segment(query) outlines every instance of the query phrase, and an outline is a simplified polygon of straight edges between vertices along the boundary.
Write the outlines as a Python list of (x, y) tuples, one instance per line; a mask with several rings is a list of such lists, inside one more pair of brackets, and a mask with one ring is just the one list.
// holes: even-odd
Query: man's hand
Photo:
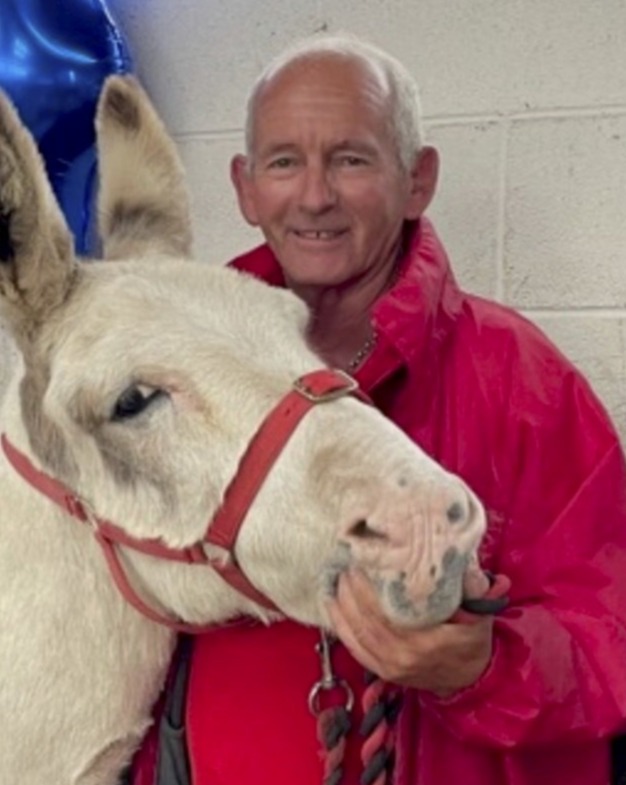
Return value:
[(329, 603), (329, 612), (335, 633), (361, 664), (385, 680), (405, 686), (432, 691), (442, 697), (475, 683), (488, 665), (492, 650), (492, 617), (481, 617), (472, 623), (445, 623), (423, 630), (416, 630), (394, 624), (388, 620), (382, 611), (374, 589), (362, 573), (354, 571), (345, 573), (340, 578), (337, 597)]

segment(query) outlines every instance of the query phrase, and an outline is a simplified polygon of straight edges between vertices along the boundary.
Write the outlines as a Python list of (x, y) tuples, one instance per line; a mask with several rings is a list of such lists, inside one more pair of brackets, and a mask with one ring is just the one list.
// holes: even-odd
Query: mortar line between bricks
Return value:
[[(424, 126), (454, 126), (471, 124), (523, 122), (550, 119), (600, 118), (626, 116), (626, 106), (608, 106), (564, 109), (560, 108), (555, 108), (538, 111), (503, 113), (472, 113), (457, 115), (424, 117)], [(242, 127), (228, 127), (224, 128), (173, 132), (172, 137), (178, 141), (242, 140), (244, 131)]]
[(440, 126), (450, 126), (471, 124), (498, 123), (504, 121), (520, 122), (553, 119), (564, 119), (616, 117), (626, 116), (626, 106), (607, 105), (603, 106), (571, 108), (552, 108), (539, 110), (519, 112), (499, 112), (472, 113), (456, 115), (447, 115), (424, 117), (424, 123), (427, 127), (435, 125)]
[(582, 319), (592, 316), (602, 319), (626, 319), (626, 308), (593, 306), (587, 306), (565, 307), (561, 306), (553, 308), (526, 306), (522, 306), (514, 304), (511, 305), (522, 313), (533, 317), (550, 318), (560, 318), (565, 317)]
[(230, 141), (235, 140), (240, 141), (243, 146), (244, 128), (229, 128), (225, 129), (216, 129), (203, 131), (175, 132), (171, 134), (175, 142), (202, 141), (221, 141), (225, 140)]
[(495, 297), (499, 302), (504, 302), (505, 294), (505, 267), (506, 263), (505, 254), (505, 241), (507, 206), (508, 158), (508, 147), (510, 128), (510, 123), (506, 121), (500, 124), (499, 165), (496, 230), (496, 272)]

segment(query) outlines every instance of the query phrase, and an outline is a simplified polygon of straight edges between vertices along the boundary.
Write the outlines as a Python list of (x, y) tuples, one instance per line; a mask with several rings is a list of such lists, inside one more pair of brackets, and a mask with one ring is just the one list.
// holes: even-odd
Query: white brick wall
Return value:
[(109, 6), (132, 48), (138, 72), (177, 139), (190, 176), (197, 227), (197, 247), (208, 261), (220, 263), (254, 243), (257, 237), (239, 218), (228, 176), (229, 157), (242, 146), (243, 103), (250, 82), (266, 60), (294, 38), (321, 30), (348, 30), (364, 36), (392, 51), (412, 69), (421, 86), (429, 137), (442, 154), (442, 180), (431, 213), (453, 258), (459, 279), (467, 287), (517, 306), (541, 325), (589, 376), (626, 438), (626, 0), (368, 0), (109, 0)]

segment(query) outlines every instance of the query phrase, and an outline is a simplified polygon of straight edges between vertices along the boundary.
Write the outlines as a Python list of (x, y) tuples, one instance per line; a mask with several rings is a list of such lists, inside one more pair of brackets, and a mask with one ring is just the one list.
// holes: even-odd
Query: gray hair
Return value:
[(263, 88), (283, 69), (295, 62), (323, 55), (333, 55), (363, 63), (377, 81), (391, 105), (390, 124), (400, 163), (408, 171), (412, 166), (416, 156), (424, 143), (420, 100), (418, 87), (412, 76), (403, 64), (380, 48), (347, 34), (309, 37), (290, 46), (269, 63), (256, 80), (249, 94), (246, 107), (245, 138), (247, 155), (251, 163), (253, 151), (254, 119), (257, 99)]

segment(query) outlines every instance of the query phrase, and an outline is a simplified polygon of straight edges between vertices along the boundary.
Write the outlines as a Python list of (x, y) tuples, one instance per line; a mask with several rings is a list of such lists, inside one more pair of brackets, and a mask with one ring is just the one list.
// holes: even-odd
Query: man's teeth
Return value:
[(298, 236), (308, 239), (319, 239), (323, 240), (332, 239), (340, 235), (342, 231), (330, 231), (297, 231)]

